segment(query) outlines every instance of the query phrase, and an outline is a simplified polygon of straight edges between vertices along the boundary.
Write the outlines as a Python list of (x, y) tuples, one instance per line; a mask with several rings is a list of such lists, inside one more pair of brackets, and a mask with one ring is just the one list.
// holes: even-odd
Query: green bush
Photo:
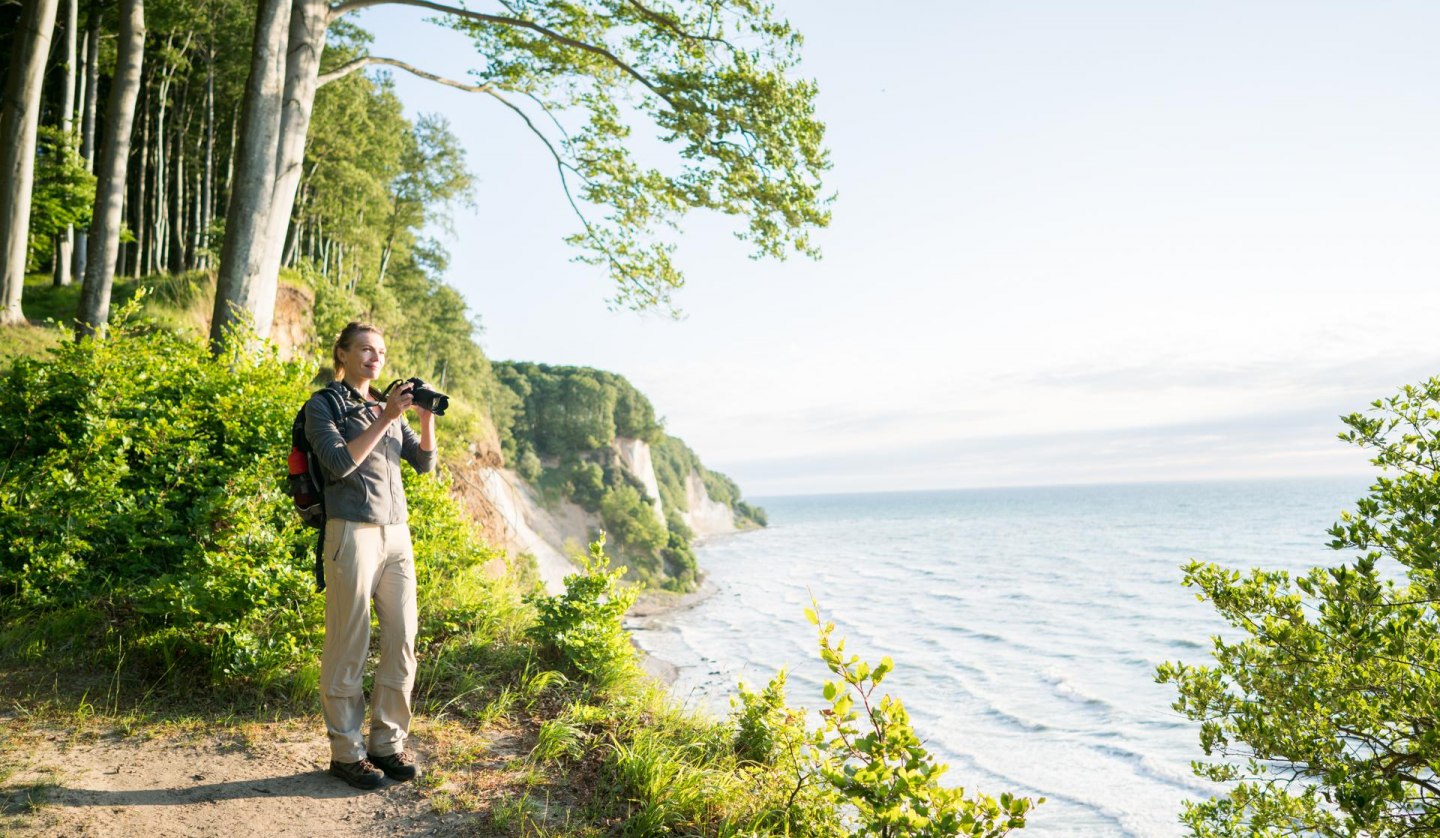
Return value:
[(516, 459), (515, 469), (521, 477), (532, 484), (538, 481), (542, 475), (543, 471), (542, 465), (539, 459), (532, 450), (525, 449)]
[(657, 516), (654, 507), (633, 487), (626, 483), (608, 490), (600, 502), (600, 514), (606, 531), (627, 555), (639, 555), (647, 558), (654, 557), (667, 543), (667, 532), (664, 525)]
[[(131, 664), (195, 669), (214, 677), (253, 674), (293, 660), (297, 648), (307, 643), (318, 613), (302, 554), (308, 540), (279, 484), (290, 421), (306, 394), (307, 371), (278, 361), (273, 352), (243, 350), (232, 341), (218, 362), (202, 346), (164, 331), (144, 331), (124, 325), (123, 314), (107, 339), (62, 344), (46, 359), (22, 359), (0, 383), (0, 409), (13, 419), (0, 430), (0, 447), (9, 452), (9, 464), (0, 477), (0, 597), (6, 604), (6, 629), (22, 631), (28, 615), (91, 610), (129, 639)], [(85, 642), (75, 637), (30, 637), (29, 654), (49, 654), (54, 642)]]
[[(217, 359), (210, 356), (203, 343), (133, 325), (134, 305), (122, 310), (108, 337), (61, 344), (46, 358), (20, 359), (0, 382), (0, 407), (12, 420), (0, 427), (0, 447), (9, 457), (0, 474), (0, 654), (55, 667), (124, 661), (127, 672), (139, 677), (186, 673), (192, 682), (312, 685), (323, 622), (323, 599), (314, 593), (312, 567), (315, 532), (301, 525), (283, 488), (292, 419), (309, 394), (313, 368), (280, 362), (272, 349), (248, 350), (244, 339), (230, 341)], [(472, 524), (449, 496), (444, 480), (405, 468), (417, 562), (422, 636), (474, 629), (507, 614), (479, 567), (499, 555), (476, 541)]]
[(798, 755), (799, 750), (810, 742), (805, 730), (803, 713), (792, 710), (786, 703), (786, 672), (783, 668), (776, 674), (765, 688), (758, 692), (750, 691), (743, 682), (737, 685), (737, 695), (731, 699), (732, 713), (731, 722), (734, 726), (733, 749), (741, 761), (758, 764), (772, 764), (788, 754)]
[(693, 533), (677, 513), (667, 509), (666, 519), (667, 539), (665, 547), (661, 551), (662, 567), (666, 578), (664, 587), (679, 591), (693, 590), (699, 578), (699, 566), (692, 545)]
[(565, 591), (557, 596), (535, 595), (527, 599), (536, 609), (537, 617), (527, 634), (540, 645), (547, 656), (564, 664), (570, 673), (582, 676), (594, 683), (606, 685), (621, 681), (635, 672), (635, 652), (621, 623), (624, 614), (634, 602), (635, 591), (619, 585), (625, 568), (611, 569), (602, 538), (590, 545), (582, 571), (565, 577)]
[(874, 667), (844, 652), (845, 640), (831, 641), (835, 623), (821, 622), (816, 608), (806, 609), (806, 618), (818, 627), (821, 657), (837, 679), (824, 683), (824, 696), (831, 706), (822, 712), (824, 723), (813, 751), (816, 769), (854, 812), (853, 834), (878, 838), (946, 838), (959, 835), (1000, 836), (1025, 825), (1027, 814), (1035, 801), (1003, 793), (998, 800), (982, 793), (967, 797), (963, 788), (941, 786), (939, 779), (948, 766), (936, 762), (914, 730), (902, 702), (887, 694), (876, 695), (880, 683), (895, 666), (888, 656)]

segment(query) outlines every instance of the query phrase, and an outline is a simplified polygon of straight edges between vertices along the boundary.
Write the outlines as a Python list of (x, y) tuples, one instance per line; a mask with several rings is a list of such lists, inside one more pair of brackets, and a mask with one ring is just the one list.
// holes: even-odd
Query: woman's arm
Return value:
[(424, 473), (433, 469), (437, 459), (437, 444), (435, 434), (435, 415), (429, 411), (416, 406), (415, 409), (419, 419), (420, 431), (418, 435), (408, 424), (402, 425), (402, 443), (401, 456), (419, 472)]
[(360, 434), (345, 445), (347, 450), (356, 463), (363, 461), (374, 449), (390, 424), (401, 417), (413, 402), (413, 397), (408, 390), (414, 385), (406, 384), (385, 401), (381, 416)]

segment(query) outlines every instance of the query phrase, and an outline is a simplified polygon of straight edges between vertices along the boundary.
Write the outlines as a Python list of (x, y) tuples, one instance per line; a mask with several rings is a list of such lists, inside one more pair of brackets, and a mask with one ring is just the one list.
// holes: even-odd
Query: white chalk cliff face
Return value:
[(564, 591), (563, 577), (578, 570), (568, 557), (575, 550), (583, 551), (593, 531), (599, 528), (598, 520), (573, 503), (561, 501), (553, 510), (544, 507), (536, 491), (513, 471), (508, 469), (488, 468), (483, 471), (480, 488), (506, 527), (506, 532), (487, 533), (495, 543), (514, 553), (529, 553), (535, 557), (540, 577), (548, 593), (554, 596)]
[(711, 498), (698, 472), (692, 469), (686, 480), (686, 499), (688, 510), (681, 516), (697, 537), (733, 532), (737, 529), (732, 510), (724, 504)]
[[(699, 473), (692, 469), (686, 481), (686, 510), (681, 511), (681, 517), (697, 537), (732, 532), (737, 529), (732, 511), (724, 504), (710, 498)], [(612, 444), (626, 470), (639, 479), (651, 499), (657, 516), (663, 523), (665, 514), (649, 444), (640, 439), (617, 437)]]
[[(540, 577), (549, 593), (553, 595), (564, 592), (563, 578), (578, 569), (569, 557), (576, 552), (584, 552), (588, 543), (602, 526), (599, 517), (568, 501), (561, 501), (550, 507), (546, 506), (536, 490), (511, 469), (481, 466), (470, 482), (494, 513), (485, 515), (490, 540), (513, 554), (529, 553), (535, 557)], [(698, 472), (693, 469), (685, 482), (687, 510), (681, 512), (681, 517), (698, 538), (737, 530), (732, 510), (710, 497)], [(641, 439), (617, 438), (613, 446), (624, 468), (639, 479), (652, 499), (656, 515), (663, 522), (665, 518), (650, 446)]]
[(616, 437), (611, 446), (616, 451), (624, 468), (641, 481), (648, 496), (653, 499), (653, 507), (659, 521), (664, 522), (665, 516), (653, 463), (651, 449), (648, 443), (641, 439), (622, 437)]

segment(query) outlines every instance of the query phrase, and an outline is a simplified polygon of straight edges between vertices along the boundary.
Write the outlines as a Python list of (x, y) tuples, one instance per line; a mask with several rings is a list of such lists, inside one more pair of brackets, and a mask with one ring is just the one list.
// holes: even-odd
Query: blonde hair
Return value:
[(370, 332), (383, 337), (383, 331), (378, 327), (372, 324), (360, 321), (350, 321), (342, 330), (336, 340), (332, 350), (332, 360), (337, 379), (340, 375), (343, 367), (339, 355), (341, 349), (349, 351), (358, 335), (365, 332)]

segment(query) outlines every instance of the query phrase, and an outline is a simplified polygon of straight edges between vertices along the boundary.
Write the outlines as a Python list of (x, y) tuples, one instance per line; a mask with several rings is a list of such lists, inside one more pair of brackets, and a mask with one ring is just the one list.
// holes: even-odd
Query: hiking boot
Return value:
[(356, 762), (347, 763), (331, 760), (328, 773), (343, 780), (353, 787), (364, 790), (373, 790), (379, 788), (385, 775), (379, 770), (367, 758)]
[(370, 756), (369, 760), (387, 776), (394, 780), (401, 781), (411, 780), (418, 776), (419, 770), (414, 758), (404, 751), (400, 751), (395, 754), (386, 756)]

